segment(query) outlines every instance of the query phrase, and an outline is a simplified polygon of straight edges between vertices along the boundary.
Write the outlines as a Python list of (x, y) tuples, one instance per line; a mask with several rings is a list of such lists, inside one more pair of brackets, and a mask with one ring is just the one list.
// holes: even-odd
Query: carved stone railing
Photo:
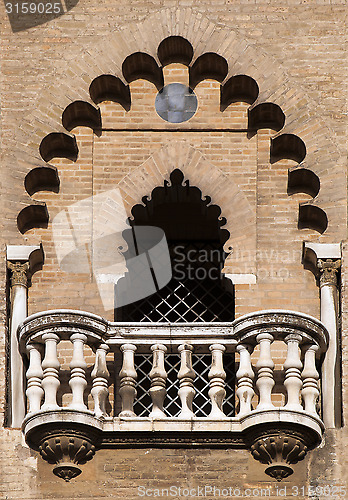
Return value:
[[(327, 348), (328, 335), (324, 326), (316, 319), (300, 313), (276, 310), (256, 312), (242, 317), (231, 323), (111, 323), (98, 316), (80, 311), (60, 310), (40, 313), (30, 316), (19, 326), (18, 335), (21, 353), (29, 359), (26, 394), (28, 402), (28, 411), (23, 423), (23, 430), (28, 444), (39, 451), (44, 459), (55, 464), (54, 473), (67, 481), (81, 472), (79, 465), (92, 458), (97, 448), (136, 445), (188, 446), (192, 441), (202, 446), (248, 447), (256, 460), (268, 465), (266, 473), (279, 480), (293, 473), (290, 465), (304, 458), (307, 452), (320, 443), (324, 428), (318, 412), (320, 391), (319, 371)], [(207, 379), (211, 411), (207, 417), (196, 417), (192, 404), (195, 394), (195, 374), (192, 364), (192, 357), (195, 353), (211, 355), (211, 364)], [(133, 410), (137, 395), (137, 373), (134, 359), (135, 353), (152, 354), (151, 385), (149, 392), (152, 402), (152, 408), (147, 417), (138, 417)], [(168, 416), (164, 410), (167, 374), (165, 368), (165, 356), (174, 353), (180, 354), (180, 368), (177, 373), (181, 411), (177, 418)], [(239, 362), (236, 366), (236, 394), (239, 402), (236, 416), (225, 416), (223, 406), (226, 374), (223, 363), (224, 356), (239, 354)], [(70, 374), (67, 391), (71, 392), (71, 400), (67, 407), (59, 406), (57, 397), (63, 386), (59, 356), (60, 341), (71, 341)], [(114, 383), (114, 398), (121, 397), (121, 410), (117, 416), (108, 415), (110, 378), (107, 361), (113, 352), (122, 357), (122, 367), (117, 376), (118, 388)], [(276, 407), (274, 396), (275, 380), (271, 346), (275, 340), (283, 343), (284, 355), (281, 377), (281, 392), (285, 394), (285, 405)], [(89, 368), (85, 358), (85, 345), (93, 350), (94, 362)]]

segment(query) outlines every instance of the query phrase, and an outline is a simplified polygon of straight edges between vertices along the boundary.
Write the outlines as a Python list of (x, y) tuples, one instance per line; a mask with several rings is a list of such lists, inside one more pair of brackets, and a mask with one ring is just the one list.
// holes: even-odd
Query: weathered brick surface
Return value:
[[(297, 310), (319, 317), (319, 293), (312, 274), (301, 265), (302, 240), (337, 242), (346, 239), (346, 141), (347, 17), (345, 0), (316, 1), (304, 2), (300, 0), (277, 1), (183, 0), (120, 0), (116, 2), (80, 0), (68, 13), (47, 23), (13, 33), (3, 6), (1, 13), (1, 90), (2, 124), (1, 203), (1, 267), (0, 410), (4, 415), (7, 323), (6, 303), (5, 244), (44, 243), (45, 269), (35, 274), (29, 294), (29, 312), (62, 307), (91, 311), (112, 319), (112, 311), (104, 311), (93, 276), (74, 273), (67, 275), (59, 269), (53, 243), (51, 223), (47, 229), (33, 229), (22, 235), (17, 229), (16, 218), (20, 210), (35, 200), (47, 202), (51, 222), (56, 214), (73, 203), (111, 187), (120, 186), (128, 210), (168, 177), (171, 165), (182, 162), (188, 178), (221, 207), (236, 250), (226, 264), (227, 272), (255, 273), (257, 285), (236, 285), (236, 315), (260, 309), (281, 308)], [(38, 192), (31, 199), (24, 189), (24, 176), (35, 166), (44, 164), (37, 150), (42, 138), (52, 131), (63, 131), (61, 115), (67, 105), (78, 98), (90, 102), (88, 87), (94, 78), (105, 73), (121, 76), (122, 60), (135, 51), (145, 51), (156, 58), (157, 46), (164, 37), (178, 33), (191, 41), (196, 57), (205, 52), (217, 52), (225, 57), (229, 65), (229, 75), (244, 74), (254, 77), (260, 88), (259, 102), (275, 102), (286, 114), (284, 132), (297, 134), (306, 144), (307, 154), (303, 164), (320, 176), (321, 188), (315, 203), (327, 213), (330, 226), (322, 236), (310, 229), (297, 230), (298, 203), (311, 200), (306, 194), (287, 195), (287, 169), (295, 164), (291, 159), (269, 164), (269, 145), (275, 131), (263, 130), (249, 138), (246, 133), (248, 104), (234, 104), (221, 113), (219, 107), (219, 83), (205, 80), (194, 89), (199, 99), (199, 110), (190, 122), (176, 126), (162, 121), (154, 112), (155, 86), (142, 80), (131, 83), (132, 109), (127, 114), (120, 105), (108, 102), (100, 105), (104, 127), (112, 129), (99, 137), (85, 126), (74, 129), (79, 149), (78, 161), (55, 159), (50, 162), (59, 169), (60, 193)], [(51, 467), (23, 444), (20, 431), (3, 428), (0, 432), (0, 498), (13, 499), (139, 498), (139, 485), (151, 488), (214, 486), (221, 488), (271, 488), (271, 498), (279, 498), (275, 485), (263, 472), (263, 467), (242, 450), (102, 450), (85, 467), (82, 475), (68, 485), (52, 476)], [(294, 498), (295, 487), (344, 485), (348, 463), (345, 451), (348, 437), (345, 428), (326, 433), (324, 444), (296, 467), (294, 476), (286, 481), (287, 498)], [(347, 421), (347, 249), (344, 245), (342, 301), (343, 413)], [(172, 65), (164, 70), (165, 82), (187, 82), (187, 69), (180, 65)], [(246, 200), (252, 215), (249, 227), (239, 215), (240, 200)], [(282, 364), (282, 352), (274, 348), (274, 355), (277, 366)], [(69, 349), (62, 352), (62, 362), (69, 363)]]

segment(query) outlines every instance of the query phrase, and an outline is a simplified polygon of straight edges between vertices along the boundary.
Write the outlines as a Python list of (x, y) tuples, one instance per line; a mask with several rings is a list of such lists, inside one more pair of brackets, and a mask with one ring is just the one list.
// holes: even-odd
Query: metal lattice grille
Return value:
[(234, 308), (233, 299), (230, 293), (228, 293), (221, 287), (220, 280), (215, 280), (195, 281), (188, 279), (181, 281), (177, 281), (173, 279), (167, 285), (156, 293), (145, 299), (132, 304), (132, 307), (127, 307), (127, 320), (138, 322), (193, 322), (232, 321), (231, 317)]
[[(208, 354), (192, 355), (193, 368), (196, 374), (194, 382), (194, 386), (196, 393), (193, 402), (193, 411), (196, 417), (201, 417), (208, 416), (211, 410), (211, 403), (208, 395), (209, 385), (208, 373), (211, 366), (211, 355)], [(134, 406), (134, 410), (137, 416), (148, 416), (152, 407), (152, 403), (149, 391), (151, 383), (149, 376), (152, 366), (152, 354), (147, 355), (135, 355), (135, 364), (138, 376), (137, 387), (137, 396)], [(179, 385), (179, 381), (177, 377), (180, 367), (180, 355), (170, 354), (165, 357), (165, 367), (168, 375), (166, 388), (167, 392), (164, 404), (164, 411), (169, 416), (178, 416), (181, 410), (180, 400), (178, 396)], [(224, 355), (224, 368), (226, 372), (226, 396), (223, 406), (223, 410), (226, 416), (235, 416), (235, 401), (234, 397), (235, 387), (235, 367), (233, 354)]]
[(234, 320), (234, 296), (231, 282), (220, 274), (226, 255), (220, 245), (209, 242), (176, 242), (170, 243), (170, 251), (173, 277), (169, 283), (152, 295), (122, 308), (120, 312), (122, 320), (138, 322), (204, 322), (219, 321), (226, 322)]

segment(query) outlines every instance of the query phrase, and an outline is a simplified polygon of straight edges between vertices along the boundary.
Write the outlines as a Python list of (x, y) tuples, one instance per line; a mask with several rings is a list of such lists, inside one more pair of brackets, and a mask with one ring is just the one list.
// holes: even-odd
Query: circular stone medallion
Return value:
[(198, 103), (197, 98), (193, 90), (189, 87), (180, 83), (173, 83), (165, 86), (158, 92), (155, 101), (155, 109), (159, 116), (166, 121), (173, 123), (181, 123), (190, 119), (196, 112)]

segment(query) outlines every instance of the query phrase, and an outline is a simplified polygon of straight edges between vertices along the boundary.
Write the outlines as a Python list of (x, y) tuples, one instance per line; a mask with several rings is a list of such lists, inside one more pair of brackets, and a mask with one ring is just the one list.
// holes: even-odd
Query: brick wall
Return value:
[[(60, 307), (83, 309), (112, 319), (112, 311), (104, 311), (93, 275), (61, 272), (54, 249), (51, 222), (55, 215), (72, 204), (111, 187), (120, 187), (128, 210), (168, 177), (170, 170), (184, 160), (183, 170), (188, 179), (222, 208), (236, 250), (226, 264), (226, 271), (252, 273), (257, 276), (257, 283), (236, 285), (236, 316), (259, 309), (280, 308), (297, 310), (319, 317), (319, 297), (314, 278), (301, 264), (302, 241), (338, 242), (346, 238), (346, 46), (346, 5), (344, 0), (302, 2), (250, 1), (243, 2), (224, 0), (194, 2), (121, 0), (117, 2), (80, 0), (68, 13), (51, 21), (25, 30), (13, 32), (3, 6), (1, 18), (2, 104), (1, 227), (1, 321), (0, 410), (4, 413), (5, 397), (6, 295), (5, 244), (44, 244), (45, 267), (34, 275), (29, 293), (29, 313)], [(194, 89), (199, 101), (198, 113), (190, 121), (177, 127), (162, 121), (154, 112), (155, 86), (144, 80), (131, 82), (132, 106), (128, 113), (117, 103), (108, 102), (100, 104), (103, 126), (109, 129), (98, 136), (86, 127), (74, 128), (79, 150), (78, 160), (54, 159), (50, 163), (58, 168), (60, 180), (60, 193), (44, 191), (29, 196), (24, 189), (24, 177), (34, 166), (43, 165), (38, 150), (41, 141), (49, 132), (62, 131), (61, 116), (66, 106), (76, 99), (89, 100), (88, 87), (94, 78), (106, 72), (121, 77), (122, 60), (132, 52), (143, 51), (155, 57), (158, 44), (164, 37), (179, 33), (192, 43), (196, 57), (205, 52), (217, 52), (225, 57), (229, 65), (229, 75), (246, 74), (255, 79), (260, 89), (259, 102), (275, 102), (286, 114), (285, 132), (296, 134), (305, 142), (307, 149), (304, 165), (320, 176), (321, 188), (315, 204), (327, 212), (329, 225), (323, 236), (310, 229), (298, 230), (298, 203), (312, 200), (307, 194), (287, 195), (287, 172), (296, 162), (284, 159), (271, 165), (269, 157), (271, 130), (261, 130), (251, 138), (246, 132), (248, 104), (232, 104), (222, 113), (219, 106), (219, 83), (205, 80)], [(82, 475), (68, 485), (52, 476), (51, 467), (24, 445), (20, 430), (0, 430), (0, 498), (9, 499), (139, 498), (138, 487), (205, 486), (244, 488), (271, 488), (272, 498), (278, 498), (276, 487), (263, 472), (263, 467), (242, 450), (102, 450), (85, 467)], [(288, 498), (293, 498), (291, 488), (313, 485), (343, 485), (345, 477), (347, 433), (346, 428), (326, 433), (324, 444), (295, 468), (295, 474), (285, 482)], [(22, 208), (38, 201), (46, 202), (50, 217), (48, 228), (34, 228), (21, 235), (15, 219)], [(342, 304), (343, 317), (342, 330), (344, 413), (346, 419), (346, 342), (347, 320), (346, 266), (347, 252), (344, 245)], [(171, 65), (164, 70), (165, 82), (187, 82), (187, 69), (181, 65)], [(250, 227), (237, 214), (241, 206), (248, 206), (252, 215)]]

